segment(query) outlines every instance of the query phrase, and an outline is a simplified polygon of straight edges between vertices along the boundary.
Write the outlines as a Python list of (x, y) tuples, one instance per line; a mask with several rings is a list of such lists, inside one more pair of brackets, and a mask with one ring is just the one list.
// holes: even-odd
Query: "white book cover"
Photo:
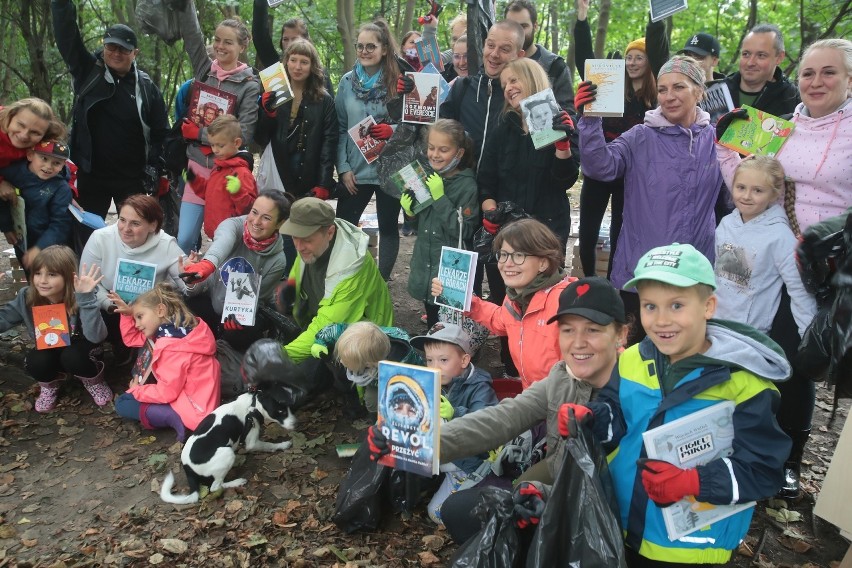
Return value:
[[(732, 445), (734, 438), (733, 414), (736, 404), (732, 401), (725, 401), (642, 433), (648, 458), (664, 460), (684, 469), (697, 467), (713, 460), (728, 457), (733, 453)], [(754, 506), (754, 502), (731, 505), (715, 505), (696, 501), (694, 497), (688, 496), (672, 505), (661, 509), (669, 539), (674, 541), (701, 529), (715, 522)]]
[(118, 295), (128, 304), (144, 293), (154, 288), (156, 278), (157, 264), (139, 261), (133, 261), (126, 259), (119, 258), (117, 263), (113, 288)]
[(438, 279), (442, 282), (443, 292), (435, 298), (435, 303), (459, 311), (469, 311), (472, 299), (478, 253), (452, 247), (442, 246), (441, 254), (438, 272)]
[(229, 272), (222, 274), (226, 289), (221, 322), (225, 321), (227, 317), (233, 314), (242, 326), (254, 326), (258, 303), (261, 276), (257, 273)]
[(588, 59), (585, 63), (585, 80), (593, 82), (597, 87), (596, 100), (589, 104), (585, 105), (583, 112), (584, 116), (601, 117), (622, 117), (624, 113), (625, 99), (625, 61), (621, 59)]
[(548, 88), (538, 93), (532, 95), (520, 101), (520, 105), (523, 117), (535, 148), (540, 149), (566, 138), (565, 132), (553, 129), (553, 119), (561, 110), (556, 100), (552, 90)]

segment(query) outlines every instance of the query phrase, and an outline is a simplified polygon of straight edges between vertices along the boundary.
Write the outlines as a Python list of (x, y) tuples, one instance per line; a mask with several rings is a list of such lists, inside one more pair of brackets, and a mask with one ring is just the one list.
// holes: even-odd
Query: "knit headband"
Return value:
[(699, 86), (704, 86), (705, 76), (704, 72), (692, 58), (681, 56), (674, 56), (662, 66), (658, 74), (658, 80), (663, 75), (669, 73), (680, 73), (686, 76)]
[(639, 38), (629, 43), (626, 47), (624, 53), (625, 57), (630, 50), (637, 49), (643, 52), (646, 52), (646, 44), (644, 36), (643, 38)]

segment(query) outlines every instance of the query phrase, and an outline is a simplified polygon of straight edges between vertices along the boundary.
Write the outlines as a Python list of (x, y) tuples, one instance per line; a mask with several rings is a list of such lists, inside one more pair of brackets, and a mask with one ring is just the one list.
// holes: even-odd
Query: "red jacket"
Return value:
[(541, 290), (534, 294), (525, 313), (522, 318), (516, 304), (506, 297), (502, 306), (473, 297), (470, 312), (465, 315), (485, 326), (495, 335), (508, 336), (510, 354), (520, 374), (523, 388), (527, 388), (533, 383), (547, 377), (554, 364), (562, 359), (558, 342), (559, 332), (557, 323), (547, 324), (548, 319), (557, 313), (559, 296), (568, 284), (577, 278), (566, 277), (552, 287)]
[[(18, 160), (26, 158), (27, 153), (27, 149), (19, 149), (13, 146), (8, 134), (0, 129), (0, 168), (5, 167)], [(4, 107), (0, 107), (1, 110)]]
[[(220, 403), (221, 385), (221, 368), (216, 356), (216, 341), (211, 329), (199, 318), (197, 326), (184, 338), (162, 337), (155, 340), (152, 361), (152, 373), (156, 378), (156, 382), (132, 386), (127, 390), (138, 402), (147, 403), (169, 404), (181, 418), (187, 428), (195, 430), (202, 419), (215, 410)], [(124, 343), (130, 347), (139, 347), (145, 344), (146, 337), (134, 327), (132, 316), (121, 315), (120, 325)]]
[[(216, 229), (223, 220), (247, 214), (257, 195), (257, 186), (256, 181), (245, 159), (237, 155), (223, 160), (217, 158), (214, 162), (214, 167), (209, 178), (198, 177), (190, 184), (193, 191), (200, 197), (205, 200), (204, 225), (204, 231), (207, 236), (212, 238)], [(226, 190), (226, 176), (236, 176), (242, 184), (239, 191), (233, 195)]]

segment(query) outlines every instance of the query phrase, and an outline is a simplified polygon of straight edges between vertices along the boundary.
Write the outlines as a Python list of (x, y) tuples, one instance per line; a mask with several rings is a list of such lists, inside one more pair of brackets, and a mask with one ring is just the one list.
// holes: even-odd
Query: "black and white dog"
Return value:
[(161, 486), (160, 496), (163, 501), (175, 504), (188, 504), (198, 502), (200, 485), (208, 486), (212, 492), (222, 488), (231, 488), (245, 485), (248, 481), (242, 477), (225, 483), (225, 477), (234, 464), (237, 446), (243, 442), (247, 451), (275, 452), (291, 447), (291, 441), (276, 443), (261, 441), (260, 436), (263, 424), (268, 421), (277, 423), (288, 430), (294, 430), (297, 421), (291, 410), (297, 395), (295, 390), (279, 384), (264, 390), (240, 395), (236, 400), (221, 406), (202, 420), (195, 432), (187, 441), (181, 453), (181, 460), (191, 493), (187, 495), (175, 495), (171, 493), (174, 482), (174, 475), (170, 470)]

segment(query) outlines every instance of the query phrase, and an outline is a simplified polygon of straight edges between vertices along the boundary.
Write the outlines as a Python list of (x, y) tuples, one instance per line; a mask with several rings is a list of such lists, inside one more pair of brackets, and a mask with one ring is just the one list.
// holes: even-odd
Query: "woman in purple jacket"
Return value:
[[(675, 242), (692, 244), (713, 263), (714, 257), (715, 205), (722, 183), (722, 176), (716, 160), (715, 131), (708, 114), (697, 106), (704, 93), (704, 74), (697, 62), (689, 57), (675, 56), (662, 66), (657, 79), (658, 107), (646, 113), (644, 124), (635, 126), (607, 145), (600, 118), (583, 116), (579, 121), (583, 174), (605, 182), (623, 176), (625, 188), (624, 220), (612, 266), (611, 279), (614, 286), (620, 288), (633, 277), (633, 271), (639, 258), (650, 249)], [(580, 84), (575, 100), (578, 111), (595, 98), (596, 85), (587, 81)], [(639, 320), (639, 303), (637, 293), (620, 290), (626, 310)], [(633, 326), (637, 341), (645, 335), (640, 326)]]

